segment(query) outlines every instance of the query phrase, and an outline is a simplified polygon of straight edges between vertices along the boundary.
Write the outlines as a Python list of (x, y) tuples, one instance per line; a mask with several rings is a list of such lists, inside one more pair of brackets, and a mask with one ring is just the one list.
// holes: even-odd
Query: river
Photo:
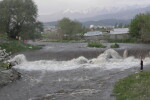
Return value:
[[(39, 50), (29, 51), (19, 53), (14, 55), (14, 59), (20, 63), (13, 67), (17, 70), (22, 74), (22, 78), (0, 89), (0, 100), (115, 100), (115, 97), (112, 96), (112, 92), (114, 83), (118, 80), (131, 74), (139, 71), (140, 61), (139, 57), (143, 54), (145, 70), (150, 69), (147, 67), (150, 63), (149, 53), (150, 49), (150, 45), (146, 44), (119, 44), (121, 47), (118, 49), (113, 50), (108, 48), (104, 49), (92, 48), (88, 48), (86, 43), (54, 43), (30, 42), (30, 44), (37, 45), (43, 45), (43, 49)], [(125, 58), (122, 57), (124, 50), (128, 50), (129, 57)], [(112, 45), (108, 43), (104, 45), (110, 46), (108, 45)]]

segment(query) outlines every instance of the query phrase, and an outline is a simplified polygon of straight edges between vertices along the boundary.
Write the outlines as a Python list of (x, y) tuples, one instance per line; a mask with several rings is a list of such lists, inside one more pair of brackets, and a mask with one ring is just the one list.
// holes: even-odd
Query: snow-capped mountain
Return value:
[(63, 10), (50, 15), (41, 15), (39, 16), (39, 20), (45, 22), (56, 21), (61, 19), (65, 17), (67, 17), (71, 19), (75, 19), (81, 21), (94, 21), (106, 19), (129, 19), (133, 18), (136, 14), (141, 13), (149, 12), (150, 10), (150, 6), (146, 7), (137, 6), (137, 5), (135, 6), (128, 6), (123, 8), (119, 7), (121, 8), (116, 7), (110, 8), (105, 8), (101, 9), (97, 7), (98, 8), (82, 9), (84, 10), (69, 9)]

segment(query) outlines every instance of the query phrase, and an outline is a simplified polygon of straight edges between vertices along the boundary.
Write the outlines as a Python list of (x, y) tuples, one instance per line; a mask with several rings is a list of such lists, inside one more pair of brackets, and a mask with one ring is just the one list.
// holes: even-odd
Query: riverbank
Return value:
[(15, 70), (16, 69), (10, 68), (12, 67), (8, 62), (7, 64), (7, 60), (11, 58), (11, 54), (12, 54), (22, 51), (41, 49), (43, 47), (39, 46), (35, 46), (28, 44), (24, 43), (21, 41), (14, 40), (10, 39), (3, 35), (0, 38), (0, 87), (2, 87), (10, 83), (11, 83), (16, 80), (20, 78), (20, 73)]
[(149, 100), (150, 98), (149, 93), (150, 95), (150, 85), (149, 87), (150, 79), (150, 71), (147, 70), (150, 70), (150, 66), (149, 66), (144, 69), (146, 71), (142, 72), (136, 73), (128, 76), (128, 77), (122, 79), (115, 83), (114, 94), (115, 92), (114, 96), (116, 96), (116, 100)]

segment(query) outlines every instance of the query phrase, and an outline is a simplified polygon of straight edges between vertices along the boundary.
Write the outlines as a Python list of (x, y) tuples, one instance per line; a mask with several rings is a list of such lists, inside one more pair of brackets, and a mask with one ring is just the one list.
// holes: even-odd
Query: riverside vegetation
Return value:
[[(106, 48), (108, 46), (105, 46), (102, 44), (98, 42), (89, 42), (88, 45), (88, 47), (92, 47), (101, 48)], [(116, 42), (115, 44), (110, 46), (110, 48), (119, 48), (119, 46)]]
[(150, 100), (150, 84), (149, 86), (150, 82), (150, 72), (140, 72), (142, 73), (137, 73), (129, 76), (125, 78), (118, 81), (115, 85), (114, 94), (115, 92), (116, 100)]
[(88, 45), (88, 47), (92, 47), (101, 48), (105, 48), (107, 47), (102, 44), (98, 42), (89, 42)]
[(43, 48), (39, 46), (33, 46), (29, 44), (24, 43), (23, 41), (13, 40), (4, 35), (0, 35), (0, 41), (1, 39), (0, 44), (0, 87), (4, 86), (20, 78), (20, 73), (19, 73), (14, 69), (10, 67), (12, 67), (9, 62), (6, 61), (9, 59), (10, 59), (10, 55), (14, 53), (26, 50), (33, 50)]

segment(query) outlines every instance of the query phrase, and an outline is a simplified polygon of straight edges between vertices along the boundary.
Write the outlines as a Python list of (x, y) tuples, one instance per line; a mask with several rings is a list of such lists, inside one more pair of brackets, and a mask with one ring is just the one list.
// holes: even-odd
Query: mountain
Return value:
[[(143, 13), (150, 12), (150, 6), (146, 6), (148, 7), (142, 7), (144, 8), (138, 7), (129, 7), (128, 9), (124, 9), (123, 11), (123, 9), (118, 11), (119, 10), (115, 11), (111, 11), (104, 9), (102, 10), (106, 11), (104, 14), (104, 12), (98, 15), (95, 14), (101, 11), (97, 9), (95, 9), (92, 16), (92, 10), (81, 11), (77, 11), (69, 10), (69, 9), (63, 12), (63, 16), (58, 16), (60, 15), (54, 14), (56, 15), (60, 18), (62, 17), (66, 17), (66, 16), (72, 19), (75, 18), (77, 18), (78, 21), (82, 22), (83, 25), (87, 27), (89, 27), (91, 25), (115, 25), (116, 23), (129, 24), (132, 18), (136, 16), (134, 15), (140, 14), (138, 13)], [(53, 26), (57, 25), (58, 22), (56, 21), (51, 21), (53, 22), (48, 22), (44, 24), (47, 25)], [(51, 18), (53, 17), (55, 16), (51, 16)], [(117, 8), (112, 8), (115, 9)], [(91, 16), (93, 17), (88, 17)]]
[(140, 13), (150, 12), (150, 6), (145, 7), (137, 6), (130, 6), (128, 7), (122, 8), (118, 8), (112, 7), (114, 8), (103, 8), (105, 9), (96, 8), (88, 9), (79, 11), (75, 10), (67, 9), (64, 11), (57, 12), (53, 14), (49, 15), (40, 15), (38, 19), (41, 21), (45, 22), (56, 21), (57, 21), (65, 17), (67, 17), (71, 19), (75, 19), (81, 21), (81, 22), (92, 21), (97, 21), (107, 19), (119, 19), (123, 20), (122, 19), (126, 20), (127, 19), (131, 19), (136, 15)]
[(78, 20), (85, 22), (86, 21), (91, 21), (95, 20), (95, 21), (107, 19), (122, 19), (120, 20), (125, 19), (123, 20), (129, 19), (133, 19), (131, 18), (136, 17), (134, 16), (140, 13), (145, 13), (150, 12), (150, 6), (143, 8), (130, 9), (121, 11), (120, 11), (116, 13), (112, 13), (108, 14), (99, 15), (92, 17), (82, 18)]
[(119, 19), (105, 19), (103, 20), (96, 21), (92, 21), (82, 22), (82, 24), (86, 27), (90, 27), (90, 25), (93, 25), (98, 26), (96, 25), (105, 26), (115, 26), (116, 23), (121, 24), (119, 23), (126, 24), (130, 24), (131, 20), (132, 19), (125, 19), (127, 20), (121, 19), (123, 20)]

